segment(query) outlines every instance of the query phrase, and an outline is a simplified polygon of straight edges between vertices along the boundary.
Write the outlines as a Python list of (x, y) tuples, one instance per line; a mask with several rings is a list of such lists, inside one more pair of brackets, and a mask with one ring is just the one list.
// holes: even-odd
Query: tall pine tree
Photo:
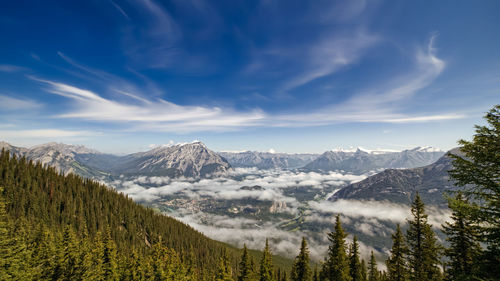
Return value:
[(500, 226), (500, 126), (500, 105), (495, 105), (485, 116), (488, 125), (483, 126), (475, 125), (475, 132), (472, 141), (460, 140), (459, 143), (461, 146), (460, 151), (463, 155), (458, 154), (450, 156), (454, 159), (453, 164), (453, 169), (449, 172), (451, 177), (457, 185), (464, 187), (464, 194), (471, 199), (467, 212), (471, 213), (478, 222), (478, 224), (482, 240), (487, 246), (483, 256), (481, 257), (482, 271), (485, 279), (496, 279), (500, 274)]
[(239, 264), (239, 268), (238, 281), (246, 281), (253, 280), (253, 276), (254, 274), (250, 258), (246, 244), (244, 244), (243, 250), (240, 263)]
[(265, 246), (260, 264), (259, 280), (262, 281), (274, 281), (273, 274), (272, 255), (269, 246), (268, 239), (266, 239)]
[(379, 272), (378, 270), (376, 260), (373, 251), (371, 251), (371, 253), (368, 271), (368, 281), (378, 281), (379, 279)]
[(232, 277), (232, 270), (229, 264), (227, 253), (224, 251), (220, 257), (219, 266), (217, 270), (216, 275), (214, 280), (217, 281), (229, 281), (233, 280)]
[(304, 236), (302, 239), (300, 251), (298, 255), (295, 259), (292, 267), (291, 276), (291, 281), (311, 281), (311, 271), (309, 263), (310, 263), (309, 256), (309, 251), (307, 247), (307, 242)]
[(366, 281), (362, 279), (362, 271), (361, 264), (359, 256), (359, 245), (357, 241), (357, 236), (354, 236), (353, 241), (350, 247), (349, 253), (350, 267), (350, 275), (352, 279), (352, 281), (362, 281), (360, 280)]
[(389, 258), (386, 261), (388, 281), (404, 281), (408, 280), (409, 276), (408, 271), (408, 266), (406, 258), (408, 251), (404, 237), (399, 224), (398, 224), (396, 228), (396, 232), (392, 236), (393, 245), (392, 246)]
[(328, 234), (328, 237), (330, 244), (327, 255), (324, 262), (322, 267), (321, 276), (323, 280), (336, 281), (351, 281), (351, 277), (349, 273), (349, 262), (346, 251), (346, 243), (345, 239), (347, 235), (345, 234), (340, 221), (340, 215), (337, 215), (336, 220), (334, 231)]
[(470, 212), (468, 212), (470, 204), (460, 191), (455, 198), (449, 198), (449, 206), (453, 211), (451, 217), (452, 221), (444, 223), (443, 229), (449, 243), (449, 247), (445, 249), (445, 254), (449, 260), (446, 265), (446, 274), (448, 280), (478, 280), (480, 275), (479, 269), (479, 265), (481, 253), (481, 245), (477, 242), (478, 236), (477, 229), (474, 224)]
[(408, 260), (410, 267), (410, 280), (418, 281), (425, 280), (440, 280), (441, 278), (440, 270), (438, 266), (440, 263), (440, 249), (435, 234), (427, 220), (427, 215), (425, 212), (424, 205), (418, 193), (417, 193), (411, 208), (413, 219), (408, 221), (409, 225), (409, 228), (406, 235), (408, 246)]

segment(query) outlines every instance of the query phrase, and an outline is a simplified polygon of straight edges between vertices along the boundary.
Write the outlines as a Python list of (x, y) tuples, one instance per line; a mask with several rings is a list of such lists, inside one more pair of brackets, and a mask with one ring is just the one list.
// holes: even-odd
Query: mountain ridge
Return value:
[(436, 196), (436, 194), (443, 194), (456, 188), (454, 184), (449, 179), (448, 172), (452, 167), (452, 160), (448, 154), (460, 154), (459, 148), (454, 148), (441, 157), (434, 163), (421, 167), (406, 169), (389, 169), (369, 177), (359, 182), (351, 184), (341, 189), (328, 200), (333, 201), (341, 199), (386, 201), (398, 203), (410, 204), (415, 196), (417, 191), (424, 201), (430, 204), (435, 205), (446, 206), (446, 199), (442, 196)]

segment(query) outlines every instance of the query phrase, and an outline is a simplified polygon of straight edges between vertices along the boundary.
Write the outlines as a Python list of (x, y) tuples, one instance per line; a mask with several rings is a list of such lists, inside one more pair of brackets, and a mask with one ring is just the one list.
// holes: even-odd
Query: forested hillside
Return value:
[[(183, 223), (137, 204), (130, 199), (99, 183), (71, 174), (65, 176), (58, 173), (52, 168), (11, 155), (3, 150), (0, 156), (0, 177), (2, 220), (2, 257), (6, 257), (1, 266), (1, 274), (13, 274), (13, 279), (39, 279), (56, 280), (65, 275), (72, 276), (71, 280), (83, 279), (87, 280), (86, 274), (102, 274), (88, 271), (108, 267), (108, 274), (124, 279), (138, 274), (146, 278), (155, 274), (159, 276), (173, 276), (196, 280), (210, 279), (217, 271), (222, 257), (237, 271), (240, 251), (227, 245), (210, 239)], [(275, 265), (287, 267), (287, 260), (275, 257)], [(260, 257), (260, 252), (252, 251), (254, 258)], [(41, 276), (47, 272), (51, 272), (51, 276)], [(68, 258), (73, 265), (68, 265)]]

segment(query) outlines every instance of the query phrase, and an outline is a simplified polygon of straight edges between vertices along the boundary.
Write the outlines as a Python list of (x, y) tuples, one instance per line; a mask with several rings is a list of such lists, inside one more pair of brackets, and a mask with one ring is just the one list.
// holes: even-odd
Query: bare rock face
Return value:
[(115, 169), (118, 172), (128, 174), (138, 173), (143, 174), (149, 174), (162, 175), (176, 177), (180, 176), (197, 178), (202, 177), (209, 177), (226, 175), (231, 168), (231, 165), (226, 160), (216, 153), (210, 150), (201, 142), (188, 143), (159, 147), (146, 152), (137, 153), (127, 156), (123, 165), (119, 166)]

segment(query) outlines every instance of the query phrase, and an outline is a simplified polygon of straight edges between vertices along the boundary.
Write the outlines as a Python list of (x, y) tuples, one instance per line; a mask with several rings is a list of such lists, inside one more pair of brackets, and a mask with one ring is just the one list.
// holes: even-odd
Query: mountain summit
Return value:
[(202, 142), (196, 141), (197, 142), (179, 144), (175, 145), (161, 146), (145, 152), (141, 152), (129, 155), (124, 158), (123, 164), (115, 168), (116, 172), (131, 174), (137, 173), (146, 174), (164, 175), (175, 177), (181, 176), (190, 177), (204, 177), (224, 175), (231, 169), (231, 165), (223, 158), (219, 155), (206, 147)]

